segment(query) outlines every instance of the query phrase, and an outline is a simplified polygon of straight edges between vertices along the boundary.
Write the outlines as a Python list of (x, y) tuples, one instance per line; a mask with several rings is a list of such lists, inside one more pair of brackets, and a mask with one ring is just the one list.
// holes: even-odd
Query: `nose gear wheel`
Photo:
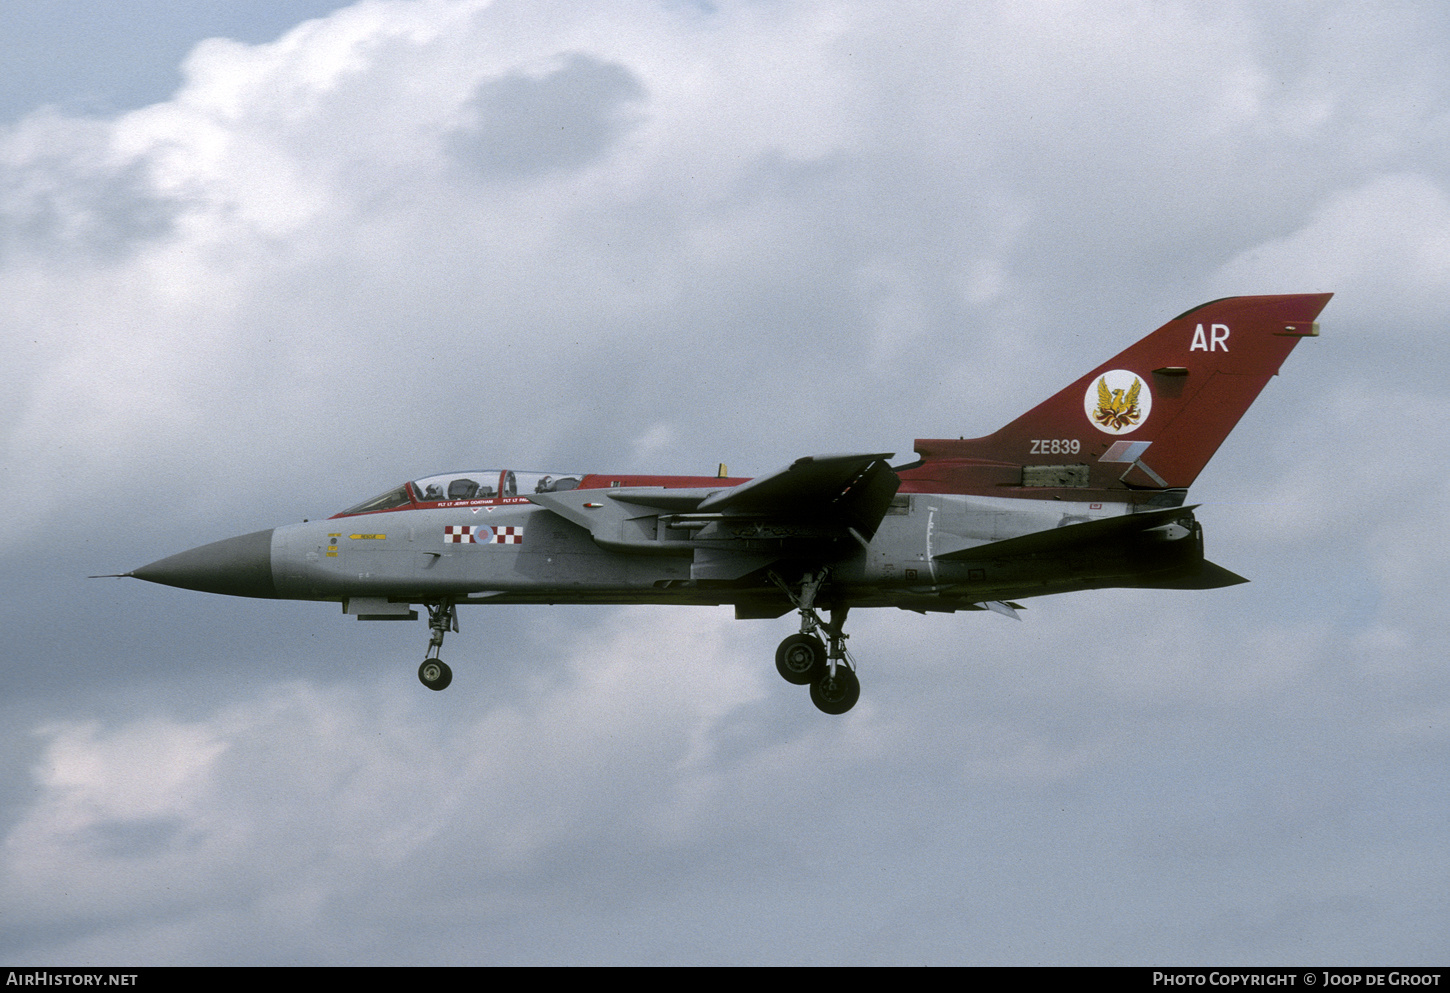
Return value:
[(418, 670), (418, 679), (431, 690), (440, 691), (450, 686), (452, 678), (451, 668), (438, 657), (446, 634), (450, 629), (455, 633), (459, 631), (456, 607), (451, 601), (424, 604), (429, 614), (430, 639), (428, 651)]
[(426, 658), (419, 667), (418, 674), (420, 681), (431, 690), (440, 691), (447, 688), (452, 679), (451, 668), (437, 658)]

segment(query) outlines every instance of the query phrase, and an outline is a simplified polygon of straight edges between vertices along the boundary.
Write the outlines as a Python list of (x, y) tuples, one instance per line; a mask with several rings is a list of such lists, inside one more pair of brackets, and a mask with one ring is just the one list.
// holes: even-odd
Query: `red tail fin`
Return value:
[(923, 461), (919, 466), (901, 470), (903, 490), (987, 493), (996, 495), (1087, 498), (1084, 489), (1169, 489), (1189, 486), (1301, 338), (1318, 334), (1315, 320), (1333, 294), (1230, 297), (1199, 306), (1170, 322), (990, 436), (966, 440), (918, 440), (915, 446)]

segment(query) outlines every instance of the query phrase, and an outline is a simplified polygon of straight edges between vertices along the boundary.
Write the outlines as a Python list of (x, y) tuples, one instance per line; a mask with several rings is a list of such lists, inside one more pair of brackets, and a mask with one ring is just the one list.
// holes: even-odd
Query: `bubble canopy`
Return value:
[(332, 516), (341, 517), (395, 510), (493, 503), (505, 501), (525, 501), (528, 494), (564, 491), (577, 488), (584, 477), (581, 473), (555, 473), (489, 469), (438, 474), (410, 481)]

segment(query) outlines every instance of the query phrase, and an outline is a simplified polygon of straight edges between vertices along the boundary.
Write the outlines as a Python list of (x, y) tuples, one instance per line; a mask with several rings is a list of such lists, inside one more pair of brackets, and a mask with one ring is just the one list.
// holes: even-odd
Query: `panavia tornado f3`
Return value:
[(917, 460), (893, 467), (891, 452), (813, 456), (757, 478), (660, 476), (588, 472), (534, 472), (497, 468), (442, 473), (409, 481), (323, 520), (282, 526), (204, 545), (124, 574), (147, 581), (216, 594), (335, 602), (360, 620), (418, 619), (417, 604), (426, 608), (431, 638), (418, 678), (434, 691), (449, 686), (452, 670), (438, 657), (447, 631), (458, 631), (457, 607), (467, 604), (733, 604), (737, 618), (778, 618), (795, 611), (801, 623), (776, 651), (777, 670), (789, 683), (809, 686), (814, 705), (829, 714), (845, 713), (861, 691), (843, 627), (852, 607), (892, 607), (925, 613), (985, 609), (1015, 617), (1027, 597), (1101, 588), (1212, 589), (1247, 581), (1204, 558), (1202, 531), (1185, 491), (1300, 339), (1318, 335), (1316, 320), (1331, 294), (1226, 297), (1179, 316), (991, 435), (974, 439), (916, 440)]

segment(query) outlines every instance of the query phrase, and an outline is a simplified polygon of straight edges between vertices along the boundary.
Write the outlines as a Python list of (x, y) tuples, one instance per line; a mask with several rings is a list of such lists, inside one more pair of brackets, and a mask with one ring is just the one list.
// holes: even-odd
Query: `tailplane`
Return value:
[(1301, 338), (1318, 335), (1316, 319), (1333, 294), (1228, 297), (1202, 305), (1176, 318), (991, 435), (975, 439), (918, 440), (915, 447), (923, 462), (901, 470), (903, 482), (915, 481), (922, 490), (1051, 497), (1084, 490), (1182, 490), (1190, 485)]

